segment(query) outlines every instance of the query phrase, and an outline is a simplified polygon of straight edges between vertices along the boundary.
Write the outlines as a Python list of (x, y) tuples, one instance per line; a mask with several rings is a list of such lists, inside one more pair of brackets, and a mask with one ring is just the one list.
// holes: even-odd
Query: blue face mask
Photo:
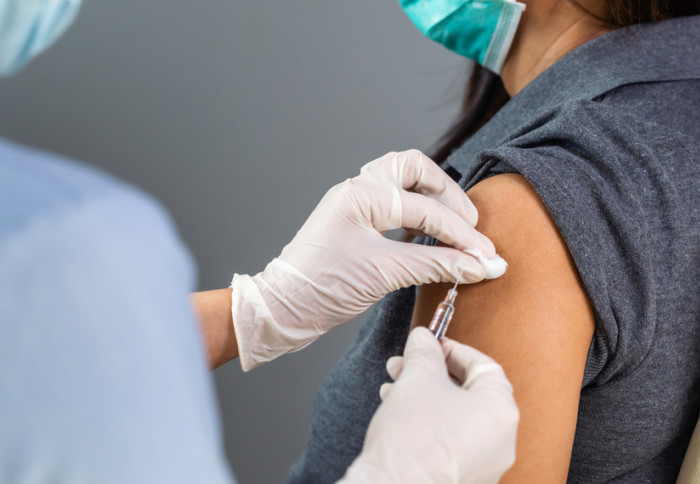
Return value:
[(502, 67), (513, 40), (522, 12), (525, 8), (525, 4), (510, 0), (399, 0), (401, 6), (410, 19), (424, 35), (451, 50), (480, 64), (498, 74)]
[(0, 0), (0, 76), (12, 75), (20, 70), (33, 58), (41, 53), (53, 44), (66, 30), (76, 17), (82, 1), (78, 0)]

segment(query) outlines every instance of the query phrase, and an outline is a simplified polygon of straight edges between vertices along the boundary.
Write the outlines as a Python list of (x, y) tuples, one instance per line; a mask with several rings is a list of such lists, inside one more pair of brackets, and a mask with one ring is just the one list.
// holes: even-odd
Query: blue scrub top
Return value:
[(139, 483), (233, 483), (223, 452), (214, 389), (188, 295), (194, 288), (195, 273), (193, 263), (164, 210), (148, 196), (95, 170), (0, 140), (0, 483), (134, 484)]

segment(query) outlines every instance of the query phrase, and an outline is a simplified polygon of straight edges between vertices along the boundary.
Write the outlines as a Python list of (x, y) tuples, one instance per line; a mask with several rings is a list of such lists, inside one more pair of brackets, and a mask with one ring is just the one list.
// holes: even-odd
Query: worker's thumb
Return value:
[(447, 373), (442, 347), (431, 332), (426, 327), (417, 327), (410, 333), (404, 350), (403, 363), (403, 367), (398, 379), (397, 383), (404, 381), (410, 381), (423, 378), (434, 379), (442, 375), (446, 377)]
[(390, 241), (391, 247), (386, 251), (388, 256), (395, 263), (385, 266), (385, 277), (390, 280), (394, 290), (404, 287), (442, 282), (454, 283), (459, 277), (459, 282), (463, 284), (481, 282), (486, 276), (484, 268), (475, 257), (463, 251), (457, 249), (446, 247), (428, 246)]
[(463, 389), (476, 390), (496, 389), (512, 395), (512, 387), (507, 379), (501, 366), (491, 358), (472, 347), (444, 337), (441, 342), (445, 357), (446, 367), (453, 378)]

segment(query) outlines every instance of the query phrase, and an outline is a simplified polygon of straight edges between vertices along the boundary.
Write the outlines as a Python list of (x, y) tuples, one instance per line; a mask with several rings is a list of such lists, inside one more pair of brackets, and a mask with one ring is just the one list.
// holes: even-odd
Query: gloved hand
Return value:
[(370, 422), (362, 451), (339, 484), (382, 483), (495, 483), (514, 463), (516, 434), (519, 413), (512, 395), (512, 388), (499, 365), (479, 351), (446, 338), (441, 339), (442, 346), (426, 328), (418, 327), (410, 333), (403, 357), (390, 358), (386, 368), (396, 383), (383, 385), (380, 392), (383, 401)]
[[(476, 231), (477, 211), (462, 189), (432, 161), (418, 150), (390, 153), (364, 166), (360, 175), (333, 187), (324, 197), (294, 238), (262, 272), (252, 277), (236, 274), (232, 282), (232, 313), (242, 369), (246, 371), (285, 353), (301, 349), (329, 330), (361, 313), (385, 295), (403, 287), (441, 281), (454, 282), (459, 275), (461, 283), (474, 283), (485, 278), (485, 270), (476, 258), (462, 251), (475, 248), (489, 258), (496, 256), (494, 246), (486, 237)], [(403, 227), (420, 231), (456, 248), (426, 246), (394, 241), (383, 237), (383, 232)]]

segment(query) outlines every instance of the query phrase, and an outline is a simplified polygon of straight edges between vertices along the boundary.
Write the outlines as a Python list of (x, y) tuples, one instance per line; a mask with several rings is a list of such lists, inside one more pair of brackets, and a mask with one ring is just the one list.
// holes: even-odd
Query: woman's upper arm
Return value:
[[(566, 482), (575, 430), (580, 392), (585, 364), (595, 325), (591, 306), (580, 283), (575, 265), (557, 228), (536, 192), (521, 175), (497, 175), (478, 184), (467, 192), (479, 211), (478, 229), (491, 238), (500, 253), (509, 263), (508, 271), (501, 278), (474, 285), (460, 285), (455, 314), (447, 335), (452, 338), (475, 347), (489, 355), (502, 365), (514, 388), (514, 394), (521, 413), (515, 465), (500, 482), (515, 483), (538, 482)], [(438, 302), (444, 297), (448, 286), (442, 283), (421, 287), (413, 317), (413, 325), (428, 323)]]

